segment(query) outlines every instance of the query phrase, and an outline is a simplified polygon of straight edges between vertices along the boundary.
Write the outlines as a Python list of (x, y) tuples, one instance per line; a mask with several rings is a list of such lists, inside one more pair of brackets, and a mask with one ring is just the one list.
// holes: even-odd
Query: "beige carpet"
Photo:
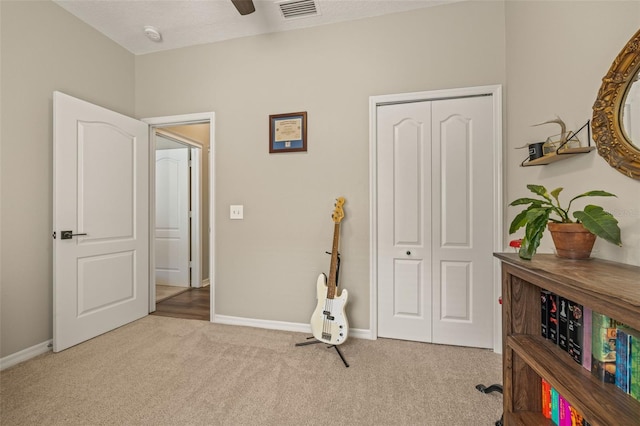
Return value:
[(326, 349), (325, 345), (293, 346), (307, 338), (304, 334), (216, 324), (200, 321), (148, 316), (143, 319), (57, 354), (49, 353), (0, 372), (0, 421), (1, 425), (455, 425), (492, 425), (501, 415), (502, 395), (482, 394), (475, 389), (476, 383), (491, 384), (501, 382), (501, 357), (492, 351), (381, 339), (375, 341), (352, 339), (340, 346), (351, 367), (345, 368), (334, 349)]

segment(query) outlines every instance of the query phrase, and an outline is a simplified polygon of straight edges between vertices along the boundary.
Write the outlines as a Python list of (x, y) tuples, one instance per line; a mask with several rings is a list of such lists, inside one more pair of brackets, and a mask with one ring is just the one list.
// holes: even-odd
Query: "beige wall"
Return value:
[(2, 153), (0, 170), (2, 203), (1, 207), (0, 334), (0, 358), (46, 341), (52, 337), (52, 91), (58, 90), (126, 114), (134, 114), (134, 56), (51, 2), (17, 2), (1, 0), (1, 92), (2, 116), (1, 145)]
[[(527, 155), (526, 151), (514, 149), (527, 143), (545, 140), (546, 136), (557, 133), (560, 127), (552, 125), (536, 127), (530, 126), (559, 116), (565, 121), (569, 129), (576, 130), (591, 118), (593, 105), (603, 77), (616, 56), (640, 26), (640, 1), (557, 2), (508, 1), (506, 5), (507, 73), (506, 160), (506, 202), (531, 194), (526, 188), (527, 184), (543, 184), (549, 189), (564, 187), (563, 198), (566, 202), (575, 195), (594, 189), (602, 189), (615, 193), (618, 198), (590, 198), (581, 203), (577, 200), (576, 207), (589, 203), (601, 205), (619, 219), (622, 232), (623, 248), (618, 247), (598, 239), (594, 248), (593, 256), (640, 266), (640, 181), (626, 177), (609, 166), (596, 151), (547, 166), (522, 168), (518, 165)], [(552, 252), (553, 243), (548, 233), (542, 240), (540, 252)], [(505, 233), (507, 237), (508, 224), (520, 210), (512, 206), (508, 211)]]
[[(331, 249), (333, 226), (330, 216), (336, 196), (346, 197), (341, 239), (342, 264), (339, 282), (351, 293), (348, 312), (351, 328), (369, 329), (369, 95), (504, 83), (504, 24), (503, 3), (465, 3), (305, 30), (266, 35), (136, 57), (136, 115), (153, 116), (205, 111), (216, 111), (215, 179), (216, 221), (216, 314), (300, 323), (307, 323), (315, 305), (315, 280), (320, 272), (328, 273), (330, 257), (323, 253)], [(268, 120), (269, 114), (308, 111), (308, 153), (268, 154)], [(230, 204), (244, 204), (244, 221), (229, 221)]]
[[(402, 14), (292, 32), (260, 36), (136, 57), (131, 55), (49, 2), (1, 2), (2, 83), (2, 181), (1, 358), (51, 338), (51, 91), (59, 90), (126, 114), (144, 117), (216, 111), (216, 222), (217, 234), (216, 307), (219, 314), (270, 320), (306, 322), (315, 302), (313, 287), (317, 273), (328, 270), (332, 231), (331, 212), (334, 197), (346, 196), (341, 250), (344, 262), (340, 281), (350, 292), (351, 327), (368, 329), (369, 301), (369, 272), (368, 97), (372, 95), (491, 84), (505, 84), (505, 201), (523, 195), (526, 182), (563, 186), (569, 193), (600, 187), (618, 193), (619, 199), (601, 201), (620, 216), (625, 246), (621, 249), (598, 242), (596, 255), (634, 264), (640, 263), (639, 181), (630, 180), (609, 167), (596, 153), (540, 168), (518, 168), (523, 152), (512, 149), (545, 135), (548, 129), (529, 126), (559, 114), (572, 129), (588, 119), (601, 79), (619, 50), (640, 25), (640, 2), (467, 2)], [(305, 153), (268, 155), (268, 114), (301, 111), (309, 112), (309, 151)], [(228, 220), (229, 204), (245, 204), (245, 221)]]

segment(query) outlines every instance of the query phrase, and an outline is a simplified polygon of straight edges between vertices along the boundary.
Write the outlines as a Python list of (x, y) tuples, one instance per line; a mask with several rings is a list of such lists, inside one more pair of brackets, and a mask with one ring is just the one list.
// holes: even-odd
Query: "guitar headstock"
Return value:
[(335, 208), (332, 214), (332, 218), (335, 224), (336, 223), (337, 224), (341, 222), (344, 217), (344, 212), (342, 206), (343, 206), (345, 202), (345, 198), (344, 197), (340, 197), (336, 199)]

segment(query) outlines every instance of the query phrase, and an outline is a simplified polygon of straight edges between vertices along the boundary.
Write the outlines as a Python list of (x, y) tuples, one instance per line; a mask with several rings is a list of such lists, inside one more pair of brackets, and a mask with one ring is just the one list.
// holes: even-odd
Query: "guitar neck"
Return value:
[(334, 223), (334, 232), (332, 249), (331, 254), (331, 260), (329, 277), (327, 285), (327, 299), (334, 299), (336, 291), (337, 285), (337, 271), (338, 251), (339, 239), (340, 227), (340, 223)]

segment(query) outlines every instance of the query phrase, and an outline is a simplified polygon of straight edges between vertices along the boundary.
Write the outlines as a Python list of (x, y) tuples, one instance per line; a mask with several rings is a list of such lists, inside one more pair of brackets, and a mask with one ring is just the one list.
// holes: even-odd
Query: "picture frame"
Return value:
[(307, 152), (307, 111), (281, 114), (269, 115), (269, 153), (300, 152)]

